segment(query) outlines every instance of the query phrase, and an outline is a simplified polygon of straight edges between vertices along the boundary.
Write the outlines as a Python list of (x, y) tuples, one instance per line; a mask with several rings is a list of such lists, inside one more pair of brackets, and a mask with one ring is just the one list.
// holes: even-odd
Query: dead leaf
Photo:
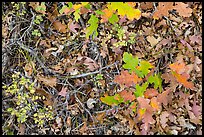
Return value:
[(150, 105), (152, 106), (153, 110), (154, 108), (156, 111), (160, 111), (161, 110), (161, 106), (156, 97), (154, 97), (152, 98), (151, 99)]
[(181, 16), (186, 17), (190, 17), (192, 12), (192, 9), (187, 6), (189, 5), (182, 2), (175, 2), (174, 10), (175, 8), (176, 10), (179, 14)]
[(150, 98), (154, 97), (158, 95), (158, 91), (157, 90), (153, 88), (150, 88), (146, 90), (144, 94), (145, 99), (146, 98)]
[(154, 12), (153, 17), (154, 19), (158, 19), (162, 17), (163, 16), (168, 16), (169, 11), (168, 13), (168, 11), (173, 9), (173, 2), (160, 2), (157, 4), (159, 4), (156, 11)]
[(78, 29), (80, 27), (78, 23), (73, 23), (73, 21), (71, 21), (68, 25), (68, 27), (72, 32), (77, 33), (76, 29)]
[(128, 74), (130, 73), (126, 70), (124, 71), (123, 69), (121, 72), (121, 75), (116, 75), (114, 79), (114, 82), (119, 83), (117, 84), (123, 85), (123, 84), (128, 87), (133, 86), (131, 85), (136, 84), (142, 80), (142, 79), (137, 76), (133, 71), (132, 74)]
[(33, 72), (33, 69), (35, 69), (35, 63), (32, 61), (31, 61), (25, 65), (24, 69), (28, 76), (31, 76)]
[(21, 124), (20, 122), (19, 127), (19, 135), (24, 135), (25, 133), (25, 128), (26, 130), (25, 124)]
[(87, 100), (87, 105), (89, 109), (91, 109), (95, 106), (94, 105), (96, 102), (94, 99), (90, 98)]
[(83, 63), (85, 65), (87, 65), (87, 68), (92, 71), (93, 71), (99, 68), (99, 66), (96, 62), (96, 61), (88, 57), (85, 57), (85, 59)]
[(169, 114), (167, 111), (163, 111), (160, 116), (160, 121), (162, 128), (163, 128), (166, 129), (164, 128), (168, 125), (166, 124), (168, 120)]
[(64, 96), (62, 97), (66, 97), (67, 92), (68, 88), (63, 86), (61, 90), (58, 94), (59, 95)]
[(106, 112), (100, 112), (102, 113), (97, 113), (96, 119), (98, 120), (101, 125), (103, 123)]
[(61, 23), (61, 22), (57, 20), (53, 22), (53, 25), (56, 30), (62, 33), (66, 33), (67, 31), (67, 25)]
[(152, 45), (150, 46), (155, 46), (161, 39), (159, 36), (157, 39), (153, 36), (147, 36), (147, 41)]
[(124, 90), (118, 94), (123, 98), (125, 102), (128, 101), (132, 101), (136, 99), (135, 96), (132, 91), (126, 92), (128, 91)]
[(55, 77), (48, 77), (37, 75), (37, 77), (36, 77), (38, 81), (44, 82), (42, 83), (44, 84), (51, 87), (55, 87), (57, 84), (57, 78)]

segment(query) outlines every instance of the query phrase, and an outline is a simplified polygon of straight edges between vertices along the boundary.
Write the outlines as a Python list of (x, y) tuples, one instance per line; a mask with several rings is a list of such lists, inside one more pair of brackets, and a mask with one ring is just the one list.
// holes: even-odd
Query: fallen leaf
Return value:
[(61, 91), (57, 94), (62, 96), (65, 97), (66, 96), (68, 88), (63, 86), (61, 90)]
[(132, 93), (134, 92), (129, 91), (129, 92), (125, 90), (121, 91), (119, 94), (124, 100), (124, 102), (128, 101), (132, 101), (136, 99), (134, 94)]
[(24, 135), (25, 134), (25, 130), (26, 128), (25, 124), (21, 124), (20, 122), (19, 127), (19, 135)]
[(95, 106), (94, 105), (96, 102), (93, 98), (89, 98), (87, 101), (87, 105), (89, 109), (91, 109)]
[(159, 93), (157, 98), (158, 102), (162, 103), (166, 106), (168, 104), (169, 100), (168, 98), (170, 97), (168, 95), (171, 91), (170, 87), (169, 90), (168, 88), (165, 92), (164, 90), (160, 95)]
[(185, 69), (186, 67), (184, 62), (176, 62), (174, 63), (169, 65), (170, 69), (171, 69), (179, 74), (181, 74), (185, 72), (186, 70)]
[(123, 84), (128, 87), (132, 86), (132, 85), (137, 83), (141, 81), (143, 79), (139, 78), (138, 77), (133, 71), (132, 74), (128, 74), (130, 73), (126, 70), (124, 71), (123, 69), (121, 72), (121, 75), (116, 75), (114, 79), (114, 83), (115, 82), (119, 84), (123, 85)]
[(154, 97), (158, 95), (158, 91), (157, 90), (153, 88), (151, 88), (147, 89), (144, 93), (144, 97), (146, 98), (150, 98)]
[(176, 10), (179, 14), (181, 16), (186, 17), (190, 17), (192, 12), (192, 9), (187, 6), (189, 5), (182, 2), (175, 2), (174, 10), (175, 8)]
[(35, 63), (32, 61), (31, 61), (25, 65), (24, 69), (28, 76), (31, 76), (33, 72), (33, 69), (35, 69)]
[(152, 47), (156, 45), (158, 43), (160, 43), (158, 42), (162, 39), (159, 37), (157, 39), (153, 36), (147, 36), (147, 40), (151, 45)]
[(159, 4), (156, 11), (154, 12), (153, 17), (154, 19), (158, 19), (162, 17), (163, 16), (168, 16), (168, 11), (173, 9), (173, 2), (160, 2), (157, 4)]
[(85, 65), (87, 65), (87, 68), (92, 71), (93, 71), (99, 68), (99, 65), (96, 63), (97, 62), (92, 59), (88, 57), (85, 57), (85, 59), (83, 63)]
[(67, 25), (61, 23), (61, 22), (57, 20), (53, 22), (53, 25), (56, 30), (62, 33), (66, 33), (67, 31)]
[(167, 111), (163, 111), (160, 116), (160, 121), (162, 128), (164, 128), (168, 125), (166, 124), (168, 120), (169, 114)]
[(38, 75), (37, 76), (37, 80), (43, 82), (43, 84), (47, 85), (48, 86), (55, 87), (57, 83), (57, 78), (55, 77), (46, 77)]
[(100, 112), (102, 113), (97, 113), (96, 119), (98, 120), (101, 125), (103, 123), (106, 112)]
[(77, 33), (76, 29), (78, 29), (80, 27), (78, 23), (73, 23), (73, 21), (71, 21), (68, 25), (68, 27), (72, 32)]
[(151, 100), (150, 105), (153, 106), (151, 107), (157, 111), (159, 111), (161, 108), (161, 106), (159, 102), (158, 102), (156, 97), (155, 97), (151, 98)]

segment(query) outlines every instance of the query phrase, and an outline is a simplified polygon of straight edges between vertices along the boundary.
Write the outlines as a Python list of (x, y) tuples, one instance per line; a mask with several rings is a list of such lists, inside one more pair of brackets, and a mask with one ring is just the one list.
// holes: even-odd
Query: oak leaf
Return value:
[(68, 27), (72, 32), (77, 33), (76, 29), (78, 29), (80, 27), (78, 23), (73, 23), (73, 21), (69, 23), (68, 26)]
[(173, 2), (159, 2), (159, 4), (156, 11), (154, 12), (153, 17), (154, 19), (158, 19), (162, 17), (163, 16), (167, 16), (168, 15), (168, 11), (173, 9)]
[(161, 108), (161, 106), (156, 97), (152, 97), (154, 98), (151, 98), (151, 100), (150, 104), (154, 110), (155, 110), (159, 111)]
[(175, 8), (176, 10), (179, 14), (181, 16), (186, 17), (190, 17), (192, 13), (192, 9), (187, 6), (189, 5), (182, 2), (175, 2), (174, 10)]
[(132, 85), (137, 83), (141, 81), (143, 79), (139, 78), (138, 77), (133, 71), (132, 74), (128, 74), (130, 73), (126, 70), (124, 71), (123, 69), (121, 72), (121, 75), (116, 75), (114, 79), (114, 82), (119, 83), (117, 84), (123, 85), (123, 84), (127, 87), (133, 86)]
[(157, 90), (153, 88), (149, 88), (151, 89), (147, 89), (144, 94), (144, 97), (147, 98), (151, 98), (157, 96), (159, 94)]
[(61, 23), (61, 22), (57, 20), (53, 22), (53, 25), (55, 29), (62, 33), (66, 33), (67, 29), (67, 25)]
[(66, 87), (62, 87), (61, 91), (57, 94), (60, 95), (64, 97), (66, 96), (68, 88)]
[(128, 101), (132, 101), (136, 99), (135, 96), (134, 94), (133, 96), (133, 92), (129, 91), (129, 92), (125, 90), (121, 91), (119, 94), (124, 100), (124, 102)]
[(46, 77), (38, 75), (37, 76), (37, 80), (43, 82), (43, 84), (44, 84), (51, 87), (55, 87), (57, 84), (57, 78), (55, 77)]
[(186, 73), (179, 74), (176, 72), (172, 71), (173, 76), (175, 77), (177, 81), (183, 85), (184, 87), (189, 88), (193, 90), (195, 89), (194, 84), (191, 82), (187, 81), (188, 78), (189, 80), (190, 75)]

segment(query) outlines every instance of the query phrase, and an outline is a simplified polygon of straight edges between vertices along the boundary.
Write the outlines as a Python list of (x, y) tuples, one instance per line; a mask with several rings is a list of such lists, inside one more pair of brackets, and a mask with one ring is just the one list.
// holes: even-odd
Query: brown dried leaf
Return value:
[(71, 21), (68, 25), (68, 27), (72, 32), (77, 33), (76, 29), (78, 29), (80, 27), (78, 23), (73, 23), (73, 21)]
[(28, 76), (31, 76), (33, 72), (33, 70), (35, 67), (35, 63), (32, 61), (31, 61), (25, 65), (24, 69)]
[(169, 114), (167, 111), (163, 111), (160, 116), (160, 121), (162, 128), (164, 128), (168, 125), (166, 124), (168, 120)]
[(159, 2), (159, 4), (156, 11), (154, 12), (153, 17), (154, 19), (158, 19), (162, 17), (163, 16), (168, 16), (168, 11), (173, 9), (173, 2)]
[(159, 94), (157, 98), (158, 102), (163, 103), (165, 105), (167, 105), (169, 100), (168, 98), (170, 97), (168, 95), (171, 91), (170, 87), (169, 90), (168, 88), (165, 92), (164, 90), (161, 94)]
[(61, 90), (61, 91), (57, 94), (62, 96), (65, 97), (66, 96), (68, 88), (63, 86)]
[(87, 65), (87, 68), (92, 71), (93, 71), (99, 68), (99, 67), (95, 60), (92, 59), (88, 57), (85, 57), (84, 63), (83, 64)]
[(158, 111), (161, 110), (161, 106), (156, 97), (152, 97), (154, 98), (151, 98), (151, 100), (150, 104), (154, 110)]
[(128, 74), (130, 73), (126, 70), (124, 71), (123, 69), (121, 72), (121, 75), (119, 75), (115, 76), (114, 82), (115, 82), (119, 84), (123, 85), (123, 84), (128, 87), (132, 86), (132, 85), (137, 83), (141, 81), (142, 79), (137, 76), (133, 71), (132, 74)]
[(182, 2), (175, 2), (174, 10), (175, 8), (176, 10), (179, 14), (181, 16), (186, 17), (190, 17), (192, 12), (192, 9), (187, 6), (189, 5)]
[(128, 91), (124, 90), (118, 94), (123, 98), (125, 102), (128, 101), (132, 101), (136, 99), (135, 96), (135, 94), (134, 96), (132, 91), (126, 92)]
[(56, 30), (62, 33), (66, 33), (67, 31), (67, 25), (61, 23), (61, 22), (57, 20), (53, 22), (53, 25)]
[(38, 75), (37, 76), (37, 80), (43, 82), (43, 84), (47, 85), (48, 86), (55, 87), (57, 83), (57, 78), (55, 77), (46, 77)]
[(151, 98), (158, 95), (158, 91), (156, 89), (152, 88), (148, 89), (147, 89), (144, 94), (144, 97), (147, 98)]
[(157, 39), (153, 36), (147, 36), (147, 41), (152, 45), (150, 46), (155, 46), (161, 39), (159, 36)]

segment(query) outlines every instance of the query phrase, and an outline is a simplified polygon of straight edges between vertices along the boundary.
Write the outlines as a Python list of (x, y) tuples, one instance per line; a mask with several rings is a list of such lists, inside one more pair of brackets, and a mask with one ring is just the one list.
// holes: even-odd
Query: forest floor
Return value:
[(74, 135), (78, 134), (87, 135), (140, 135), (202, 135), (202, 129), (202, 6), (202, 2), (87, 2), (2, 2), (2, 135), (38, 135), (42, 134), (55, 135)]

